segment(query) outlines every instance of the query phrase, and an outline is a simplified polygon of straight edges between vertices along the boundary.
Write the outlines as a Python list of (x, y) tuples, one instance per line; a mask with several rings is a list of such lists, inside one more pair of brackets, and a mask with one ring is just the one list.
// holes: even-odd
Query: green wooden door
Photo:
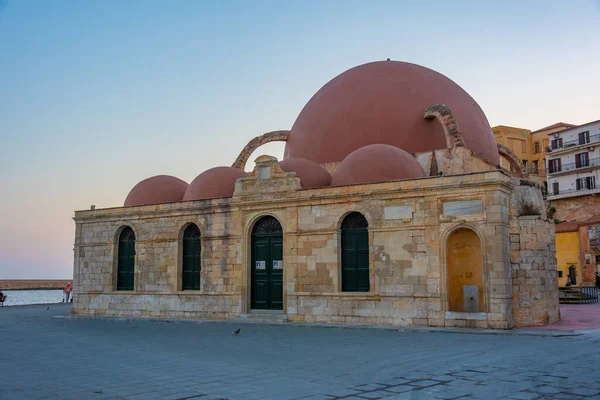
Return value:
[(182, 275), (182, 290), (200, 290), (200, 283), (201, 261), (200, 257), (201, 253), (201, 248), (200, 233), (199, 228), (193, 224), (188, 226), (184, 232), (183, 239)]
[(253, 230), (252, 236), (251, 277), (251, 309), (262, 309), (283, 310), (283, 239), (281, 226), (275, 218), (271, 217), (264, 217), (257, 222)]
[(124, 228), (119, 237), (118, 250), (117, 282), (117, 290), (134, 290), (134, 277), (135, 255), (135, 235), (133, 231), (130, 227)]
[(342, 291), (366, 292), (370, 291), (369, 270), (368, 225), (366, 219), (360, 213), (352, 213), (345, 218), (342, 224)]

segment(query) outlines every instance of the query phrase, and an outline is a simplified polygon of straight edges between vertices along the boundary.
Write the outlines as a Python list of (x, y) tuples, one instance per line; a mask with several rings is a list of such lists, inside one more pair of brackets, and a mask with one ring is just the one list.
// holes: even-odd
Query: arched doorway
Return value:
[(361, 214), (357, 212), (353, 212), (345, 217), (341, 225), (342, 263), (342, 291), (357, 292), (367, 292), (370, 290), (369, 269), (368, 223), (365, 217)]
[(269, 216), (265, 216), (258, 220), (254, 226), (252, 231), (251, 246), (251, 309), (260, 309), (283, 310), (283, 234), (281, 225), (276, 218)]
[(460, 228), (453, 232), (447, 240), (447, 264), (448, 286), (448, 302), (450, 311), (465, 312), (481, 312), (485, 310), (484, 297), (483, 271), (481, 242), (479, 237), (473, 230), (465, 228)]
[(129, 227), (125, 227), (121, 232), (119, 236), (118, 247), (117, 284), (117, 290), (134, 290), (134, 280), (135, 258), (135, 240), (136, 240), (134, 231)]
[(200, 260), (201, 250), (200, 231), (197, 225), (191, 223), (185, 230), (183, 235), (182, 252), (182, 290), (200, 290), (200, 286), (201, 258)]

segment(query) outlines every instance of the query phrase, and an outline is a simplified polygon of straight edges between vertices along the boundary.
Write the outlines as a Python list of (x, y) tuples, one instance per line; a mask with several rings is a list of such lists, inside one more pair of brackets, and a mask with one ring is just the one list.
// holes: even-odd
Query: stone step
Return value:
[(240, 321), (257, 323), (274, 324), (280, 323), (284, 323), (288, 321), (288, 315), (280, 312), (272, 312), (268, 310), (263, 312), (261, 311), (252, 311), (246, 314), (241, 314), (239, 318)]

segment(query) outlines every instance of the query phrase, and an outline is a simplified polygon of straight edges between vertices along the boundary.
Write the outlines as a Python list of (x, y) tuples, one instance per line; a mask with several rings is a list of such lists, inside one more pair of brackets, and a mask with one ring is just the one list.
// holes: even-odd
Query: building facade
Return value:
[[(408, 326), (452, 326), (508, 329), (517, 326), (542, 325), (559, 320), (553, 223), (547, 219), (540, 186), (528, 179), (512, 151), (496, 144), (481, 108), (458, 85), (438, 73), (413, 64), (385, 61), (352, 68), (325, 85), (306, 105), (290, 131), (272, 131), (251, 140), (231, 167), (209, 168), (190, 183), (168, 176), (151, 177), (134, 186), (122, 207), (76, 211), (73, 313), (121, 317), (232, 319), (269, 317), (283, 321)], [(276, 139), (287, 142), (283, 161), (265, 155), (258, 158), (251, 174), (242, 168), (256, 147)], [(497, 168), (501, 157), (507, 159), (513, 171)]]
[(555, 229), (557, 270), (558, 274), (558, 285), (562, 287), (566, 286), (568, 277), (572, 285), (577, 285), (582, 283), (582, 271), (580, 261), (581, 253), (581, 249), (579, 229), (579, 225), (574, 222), (564, 222), (556, 225)]
[(584, 285), (594, 286), (596, 283), (596, 274), (600, 274), (600, 215), (595, 215), (595, 216), (586, 220), (579, 224), (579, 231), (581, 251), (580, 258), (580, 262), (582, 266), (582, 281)]
[[(547, 189), (546, 149), (549, 145), (550, 141), (547, 134), (558, 132), (575, 126), (576, 125), (560, 122), (532, 132), (527, 129), (502, 125), (494, 126), (492, 129), (497, 143), (505, 146), (512, 150), (517, 157), (521, 160), (524, 169), (531, 179), (541, 184)], [(501, 160), (503, 169), (509, 168), (508, 164), (506, 160)]]
[(563, 222), (557, 225), (555, 230), (556, 234), (556, 254), (559, 285), (564, 286), (566, 283), (566, 277), (569, 276), (572, 284), (580, 286), (594, 286), (596, 283), (596, 274), (600, 272), (600, 214), (589, 219), (578, 222)]
[(559, 122), (531, 132), (531, 165), (532, 171), (536, 171), (536, 175), (543, 176), (546, 189), (547, 189), (547, 175), (546, 154), (546, 150), (549, 146), (550, 143), (549, 134), (558, 132), (576, 126), (572, 124), (561, 122)]
[(568, 221), (581, 221), (592, 217), (595, 212), (595, 207), (600, 206), (598, 199), (598, 193), (600, 193), (600, 186), (597, 182), (600, 177), (600, 121), (596, 121), (549, 134), (549, 143), (546, 156), (547, 160), (548, 198), (557, 211), (556, 218)]

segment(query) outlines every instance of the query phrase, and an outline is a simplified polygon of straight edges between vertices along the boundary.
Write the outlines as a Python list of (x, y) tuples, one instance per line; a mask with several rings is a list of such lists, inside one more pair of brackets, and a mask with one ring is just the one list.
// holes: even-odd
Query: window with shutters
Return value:
[(370, 290), (369, 269), (368, 223), (365, 217), (358, 212), (354, 212), (345, 217), (342, 223), (341, 230), (341, 237), (342, 253), (341, 257), (342, 269), (342, 291), (355, 292), (367, 292)]
[(591, 177), (579, 178), (576, 181), (576, 190), (588, 190), (595, 189), (595, 177), (593, 176), (589, 176)]
[(129, 227), (125, 227), (121, 232), (119, 236), (118, 245), (117, 277), (117, 290), (134, 290), (134, 280), (135, 258), (135, 241), (136, 239), (134, 231)]
[(577, 168), (581, 168), (589, 166), (589, 157), (587, 152), (582, 152), (584, 153), (579, 153), (575, 155), (576, 167)]
[(549, 173), (553, 173), (560, 172), (561, 170), (561, 159), (552, 159), (554, 160), (549, 160), (549, 166), (548, 164), (549, 172)]
[(562, 138), (558, 138), (551, 141), (551, 147), (553, 150), (562, 148), (562, 144), (563, 142)]
[(200, 286), (201, 278), (200, 274), (201, 270), (201, 238), (200, 231), (197, 225), (191, 223), (185, 230), (183, 235), (182, 252), (182, 290), (200, 290)]
[(590, 143), (590, 136), (589, 131), (584, 131), (586, 132), (580, 132), (578, 135), (579, 145)]
[(539, 141), (536, 141), (534, 144), (534, 154), (539, 154), (541, 151), (541, 146)]

